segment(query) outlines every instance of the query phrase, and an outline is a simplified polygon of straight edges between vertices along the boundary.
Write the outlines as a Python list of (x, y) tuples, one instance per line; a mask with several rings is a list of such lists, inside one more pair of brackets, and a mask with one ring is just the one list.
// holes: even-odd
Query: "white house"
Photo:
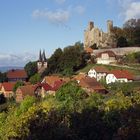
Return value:
[(125, 70), (112, 70), (112, 72), (111, 70), (109, 74), (107, 74), (106, 79), (106, 83), (108, 84), (116, 82), (132, 82), (134, 78), (133, 77), (133, 76), (129, 71)]
[(116, 63), (117, 61), (116, 54), (112, 51), (103, 51), (105, 52), (101, 52), (97, 54), (96, 58), (97, 64), (105, 64)]
[(106, 79), (105, 78), (108, 73), (108, 71), (105, 67), (101, 66), (97, 66), (93, 67), (93, 68), (89, 70), (88, 75), (89, 77), (94, 78), (98, 81), (102, 79)]

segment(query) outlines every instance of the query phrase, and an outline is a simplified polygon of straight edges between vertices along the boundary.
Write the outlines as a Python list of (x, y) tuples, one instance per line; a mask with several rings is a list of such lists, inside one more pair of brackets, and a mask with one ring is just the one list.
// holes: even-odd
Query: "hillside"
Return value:
[(87, 66), (86, 66), (77, 72), (77, 73), (81, 72), (88, 73), (88, 72), (92, 67), (97, 66), (103, 66), (107, 68), (108, 70), (119, 69), (124, 69), (128, 70), (134, 74), (135, 75), (140, 75), (140, 70), (139, 65), (135, 65), (135, 67), (132, 65), (131, 64), (129, 68), (129, 66), (117, 65), (108, 65), (94, 64), (87, 64)]
[(57, 93), (55, 97), (51, 96), (47, 96), (44, 100), (41, 101), (32, 97), (27, 96), (23, 102), (19, 105), (13, 104), (7, 108), (7, 112), (0, 112), (0, 139), (6, 140), (10, 139), (17, 140), (41, 140), (45, 139), (50, 140), (63, 140), (61, 139), (70, 140), (100, 140), (102, 139), (107, 140), (116, 138), (130, 140), (134, 138), (138, 140), (140, 133), (140, 124), (139, 126), (140, 118), (140, 91), (135, 91), (130, 94), (126, 87), (123, 86), (124, 91), (120, 92), (120, 86), (112, 90), (112, 94), (107, 95), (103, 95), (94, 93), (92, 96), (88, 96), (83, 90), (74, 83), (68, 83), (61, 88)]

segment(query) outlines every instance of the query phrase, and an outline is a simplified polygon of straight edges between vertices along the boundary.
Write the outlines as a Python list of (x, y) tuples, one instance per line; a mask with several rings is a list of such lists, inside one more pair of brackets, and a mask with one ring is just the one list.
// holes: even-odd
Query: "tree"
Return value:
[(6, 99), (4, 95), (2, 94), (0, 94), (0, 105), (6, 103)]
[(17, 88), (21, 86), (24, 86), (24, 82), (22, 81), (17, 81), (15, 85), (14, 84), (13, 92), (16, 92)]
[(140, 19), (135, 20), (137, 19), (131, 19), (127, 21), (126, 21), (123, 26), (123, 29), (126, 35), (127, 39), (129, 43), (129, 45), (136, 45), (140, 46)]
[(125, 37), (122, 36), (118, 38), (117, 43), (117, 47), (127, 47), (128, 45), (127, 41)]
[(62, 50), (60, 48), (56, 49), (54, 53), (48, 60), (48, 67), (44, 73), (41, 75), (44, 76), (50, 74), (57, 73), (65, 75), (71, 75), (76, 71), (81, 68), (85, 66), (87, 61), (90, 57), (90, 55), (85, 52), (83, 47), (83, 43), (78, 42), (77, 41), (74, 45), (66, 47)]
[(7, 75), (6, 77), (6, 73), (4, 73), (0, 72), (0, 82), (7, 82), (8, 80)]
[(81, 101), (87, 97), (88, 96), (86, 92), (78, 86), (79, 85), (75, 82), (77, 81), (73, 81), (71, 82), (70, 82), (62, 86), (56, 93), (56, 99), (61, 102), (63, 103), (65, 109), (66, 107), (66, 110), (70, 110), (76, 112), (74, 111), (78, 110), (82, 108), (78, 106), (82, 105), (80, 103), (80, 101)]
[(30, 76), (29, 82), (30, 80), (31, 84), (35, 84), (39, 82), (40, 82), (41, 78), (40, 74), (36, 73), (36, 74), (31, 77)]
[(36, 61), (34, 62), (30, 62), (26, 64), (24, 68), (27, 73), (28, 77), (29, 78), (35, 74), (37, 73), (37, 62)]

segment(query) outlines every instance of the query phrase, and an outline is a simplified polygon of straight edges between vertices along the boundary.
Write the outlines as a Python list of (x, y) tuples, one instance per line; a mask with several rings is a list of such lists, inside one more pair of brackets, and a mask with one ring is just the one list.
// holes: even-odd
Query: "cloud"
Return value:
[(119, 17), (122, 17), (125, 21), (132, 18), (137, 18), (135, 19), (140, 18), (140, 1), (138, 0), (107, 0), (108, 3), (112, 6), (119, 6), (117, 7), (121, 9), (120, 10)]
[(38, 60), (37, 59), (37, 55), (29, 53), (25, 52), (27, 53), (19, 54), (20, 55), (9, 54), (0, 54), (0, 66), (24, 66), (27, 62), (32, 61)]
[(75, 9), (76, 12), (81, 15), (85, 12), (85, 7), (84, 7), (80, 5), (78, 6), (76, 6)]
[(68, 21), (70, 17), (70, 13), (69, 10), (65, 10), (59, 9), (55, 11), (52, 11), (47, 9), (43, 10), (37, 10), (39, 9), (35, 10), (34, 10), (32, 14), (32, 17), (38, 19), (47, 19), (49, 22), (57, 24), (63, 24)]
[(129, 19), (135, 18), (137, 18), (135, 19), (140, 18), (140, 2), (132, 2), (129, 7), (128, 7), (124, 13), (125, 19), (125, 21)]

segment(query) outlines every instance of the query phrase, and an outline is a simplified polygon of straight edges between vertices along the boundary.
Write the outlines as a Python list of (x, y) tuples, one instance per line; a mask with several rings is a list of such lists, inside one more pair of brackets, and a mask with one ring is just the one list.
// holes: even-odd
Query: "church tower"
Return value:
[(44, 71), (47, 67), (47, 61), (45, 53), (45, 50), (43, 50), (43, 54), (40, 49), (39, 56), (39, 60), (37, 62), (38, 73), (40, 73), (44, 72)]

